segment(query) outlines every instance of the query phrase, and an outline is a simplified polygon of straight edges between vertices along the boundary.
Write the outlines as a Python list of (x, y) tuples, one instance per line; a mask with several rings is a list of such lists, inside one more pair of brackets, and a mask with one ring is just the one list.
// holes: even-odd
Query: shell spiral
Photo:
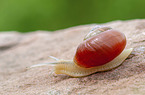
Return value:
[(87, 39), (80, 44), (77, 49), (76, 53), (74, 57), (74, 61), (78, 66), (82, 67), (89, 68), (97, 66), (100, 66), (106, 64), (108, 62), (109, 62), (119, 55), (124, 49), (126, 45), (126, 38), (124, 34), (116, 30), (111, 29), (111, 30), (106, 31), (94, 36)]

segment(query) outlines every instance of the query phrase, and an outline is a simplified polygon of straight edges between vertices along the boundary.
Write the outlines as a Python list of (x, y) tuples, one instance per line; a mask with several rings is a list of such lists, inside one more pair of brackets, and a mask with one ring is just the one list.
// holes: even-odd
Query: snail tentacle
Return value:
[(37, 67), (46, 66), (50, 66), (54, 67), (59, 64), (69, 64), (73, 62), (73, 60), (66, 60), (60, 59), (57, 61), (51, 62), (38, 64), (30, 66), (29, 69)]
[(30, 66), (29, 69), (32, 68), (44, 66), (52, 66), (53, 67), (57, 65), (58, 64), (67, 64), (72, 63), (73, 60), (66, 60), (57, 58), (53, 56), (48, 56), (48, 57), (53, 59), (57, 61), (45, 63), (43, 63)]
[(48, 57), (57, 61), (61, 60), (53, 56), (48, 56)]
[(59, 64), (59, 62), (55, 61), (57, 62), (52, 62), (44, 63), (33, 65), (30, 67), (28, 68), (32, 68), (44, 66), (48, 65), (49, 66), (56, 66), (54, 65)]

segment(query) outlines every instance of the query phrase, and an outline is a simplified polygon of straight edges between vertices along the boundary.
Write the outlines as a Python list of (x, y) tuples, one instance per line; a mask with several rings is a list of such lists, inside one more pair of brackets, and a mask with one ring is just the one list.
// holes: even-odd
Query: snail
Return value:
[(107, 71), (113, 69), (117, 67), (129, 56), (133, 49), (132, 48), (128, 49), (125, 49), (126, 43), (126, 39), (125, 35), (117, 30), (115, 30), (109, 27), (103, 26), (96, 26), (86, 35), (83, 42), (81, 43), (80, 44), (77, 49), (74, 57), (73, 60), (65, 60), (56, 58), (52, 56), (49, 56), (57, 61), (53, 62), (41, 64), (34, 65), (29, 68), (47, 65), (50, 66), (54, 66), (55, 72), (57, 74), (65, 74), (74, 77), (82, 77), (87, 76), (94, 73), (103, 71)]

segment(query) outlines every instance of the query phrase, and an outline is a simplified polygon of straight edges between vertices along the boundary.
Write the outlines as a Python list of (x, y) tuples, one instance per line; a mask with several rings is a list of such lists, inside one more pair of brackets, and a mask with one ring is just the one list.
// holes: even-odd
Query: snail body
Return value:
[(110, 70), (119, 66), (128, 56), (132, 51), (132, 48), (128, 49), (124, 49), (126, 45), (126, 38), (124, 34), (116, 30), (112, 29), (109, 27), (99, 26), (101, 27), (96, 27), (92, 29), (84, 39), (84, 40), (78, 47), (76, 51), (76, 53), (73, 59), (73, 61), (71, 60), (61, 60), (54, 58), (58, 61), (49, 63), (31, 66), (34, 67), (53, 64), (55, 71), (56, 74), (65, 74), (74, 77), (80, 77), (89, 75), (94, 73), (97, 72)]

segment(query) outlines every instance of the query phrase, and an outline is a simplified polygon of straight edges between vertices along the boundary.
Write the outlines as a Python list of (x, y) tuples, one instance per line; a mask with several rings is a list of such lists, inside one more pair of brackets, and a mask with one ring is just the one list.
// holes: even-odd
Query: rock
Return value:
[(44, 31), (39, 31), (28, 33), (23, 34), (15, 32), (0, 33), (0, 95), (145, 95), (145, 19), (140, 20), (120, 21), (115, 21), (103, 24), (109, 26), (113, 27), (115, 29), (119, 30), (125, 34), (127, 38), (127, 48), (134, 48), (132, 54), (125, 60), (121, 66), (112, 70), (106, 72), (102, 72), (96, 73), (86, 77), (78, 78), (73, 78), (66, 75), (56, 75), (53, 71), (53, 67), (43, 67), (35, 68), (28, 70), (25, 68), (35, 64), (54, 61), (48, 57), (49, 55), (54, 56), (58, 58), (65, 59), (73, 59), (74, 54), (77, 47), (82, 40), (85, 35), (95, 26), (95, 24), (89, 25), (83, 25), (61, 30), (56, 31), (52, 32)]

